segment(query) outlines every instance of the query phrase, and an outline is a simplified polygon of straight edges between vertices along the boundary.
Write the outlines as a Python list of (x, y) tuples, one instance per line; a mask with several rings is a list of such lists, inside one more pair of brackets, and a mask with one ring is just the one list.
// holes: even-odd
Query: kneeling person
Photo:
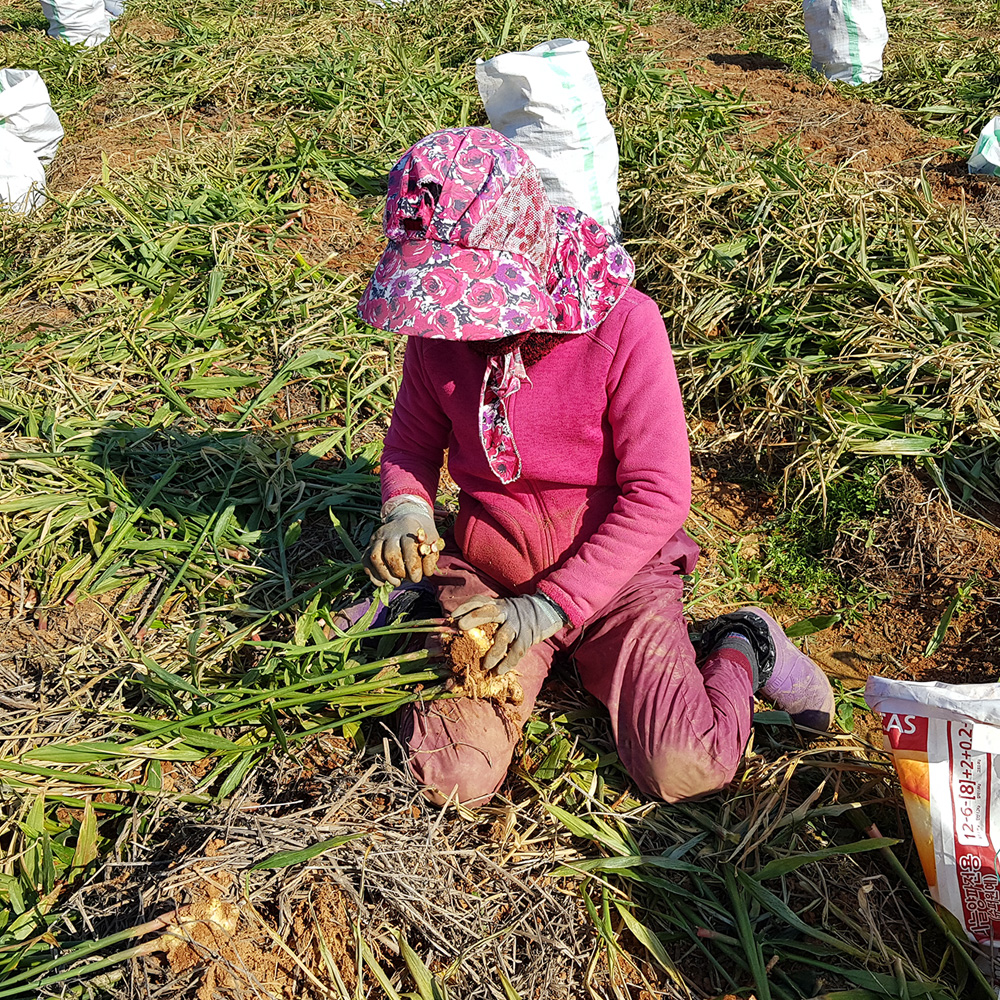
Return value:
[[(465, 128), (434, 133), (411, 148), (391, 172), (384, 224), (389, 242), (359, 305), (361, 317), (375, 327), (408, 337), (402, 381), (382, 455), (382, 519), (365, 556), (375, 581), (429, 585), (460, 629), (499, 625), (483, 667), (501, 672), (516, 668), (525, 698), (515, 711), (526, 722), (556, 651), (572, 651), (583, 685), (607, 707), (621, 762), (644, 792), (672, 802), (711, 792), (731, 782), (750, 734), (753, 696), (758, 691), (803, 724), (826, 730), (832, 717), (833, 693), (822, 671), (789, 641), (775, 621), (760, 609), (746, 608), (706, 623), (692, 643), (682, 609), (682, 575), (693, 571), (699, 549), (682, 527), (690, 508), (691, 469), (684, 411), (665, 327), (655, 303), (631, 286), (635, 266), (621, 245), (597, 222), (571, 207), (551, 207), (536, 169), (520, 148), (491, 129)], [(413, 771), (435, 800), (488, 801), (504, 780), (518, 736), (491, 703), (462, 698), (411, 706), (402, 725)], [(432, 508), (446, 448), (450, 474), (461, 490), (458, 520), (441, 554)]]

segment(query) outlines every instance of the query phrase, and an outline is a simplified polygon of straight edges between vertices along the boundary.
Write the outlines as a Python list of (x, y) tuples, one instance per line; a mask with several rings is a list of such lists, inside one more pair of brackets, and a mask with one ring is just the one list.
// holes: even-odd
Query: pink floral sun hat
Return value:
[(595, 329), (617, 302), (634, 277), (634, 264), (624, 249), (596, 220), (573, 208), (551, 206), (535, 167), (522, 149), (495, 130), (473, 127), (434, 132), (407, 151), (390, 173), (384, 225), (389, 242), (360, 301), (359, 314), (369, 325), (399, 334), (467, 341), (493, 340), (528, 331), (574, 333)]

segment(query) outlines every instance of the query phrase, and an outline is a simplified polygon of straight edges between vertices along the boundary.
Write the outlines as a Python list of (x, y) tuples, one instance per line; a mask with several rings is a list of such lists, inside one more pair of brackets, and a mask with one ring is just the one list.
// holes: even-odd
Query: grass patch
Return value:
[(917, 461), (960, 503), (986, 501), (999, 488), (991, 468), (998, 444), (996, 364), (1000, 335), (987, 304), (996, 295), (991, 232), (928, 202), (929, 190), (885, 190), (848, 171), (831, 173), (807, 164), (795, 150), (777, 150), (769, 155), (736, 154), (721, 142), (708, 142), (691, 164), (663, 163), (659, 190), (632, 201), (628, 218), (633, 230), (658, 235), (641, 246), (640, 273), (673, 320), (682, 373), (694, 409), (753, 442), (760, 460), (784, 467), (786, 481), (819, 492), (854, 463), (894, 455)]

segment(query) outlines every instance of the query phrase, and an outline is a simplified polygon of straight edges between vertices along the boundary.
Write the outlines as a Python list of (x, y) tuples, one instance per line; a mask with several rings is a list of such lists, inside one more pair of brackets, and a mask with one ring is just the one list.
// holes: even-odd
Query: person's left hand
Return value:
[(504, 599), (481, 595), (470, 599), (455, 610), (450, 617), (463, 632), (492, 622), (499, 625), (491, 646), (483, 658), (482, 669), (487, 672), (495, 670), (499, 676), (514, 668), (528, 649), (533, 645), (553, 635), (568, 623), (558, 604), (541, 594), (533, 594)]

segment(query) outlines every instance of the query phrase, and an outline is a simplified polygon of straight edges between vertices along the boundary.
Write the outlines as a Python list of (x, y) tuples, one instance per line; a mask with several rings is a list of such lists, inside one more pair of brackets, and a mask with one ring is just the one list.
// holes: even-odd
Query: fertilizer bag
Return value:
[(104, 0), (41, 0), (42, 10), (49, 23), (48, 35), (71, 44), (82, 44), (88, 46), (95, 46), (106, 40), (110, 34), (110, 17), (105, 7)]
[(64, 133), (58, 117), (51, 106), (47, 86), (35, 70), (0, 69), (0, 127), (26, 142), (39, 159), (44, 162), (53, 159)]
[(0, 127), (0, 208), (26, 214), (38, 205), (44, 197), (45, 179), (44, 169), (39, 159), (26, 142)]
[(884, 745), (892, 754), (919, 857), (933, 898), (961, 922), (970, 938), (982, 945), (988, 960), (987, 974), (995, 984), (1000, 983), (1000, 881), (996, 854), (1000, 846), (1000, 684), (953, 684), (897, 681), (870, 676), (864, 693), (868, 705), (882, 716)]
[(978, 139), (968, 162), (968, 173), (976, 174), (1000, 175), (1000, 116), (992, 119), (983, 129)]
[(589, 44), (583, 40), (559, 39), (542, 43), (527, 51), (504, 53), (487, 61), (477, 60), (475, 79), (492, 127), (522, 147), (538, 169), (551, 203), (579, 208), (620, 237), (618, 178), (619, 153), (614, 131), (606, 116), (605, 103), (596, 74), (588, 56)]
[(803, 7), (804, 24), (809, 37), (812, 54), (812, 69), (822, 73), (829, 79), (857, 85), (878, 80), (882, 75), (882, 54), (888, 39), (886, 20), (881, 0), (804, 0)]

